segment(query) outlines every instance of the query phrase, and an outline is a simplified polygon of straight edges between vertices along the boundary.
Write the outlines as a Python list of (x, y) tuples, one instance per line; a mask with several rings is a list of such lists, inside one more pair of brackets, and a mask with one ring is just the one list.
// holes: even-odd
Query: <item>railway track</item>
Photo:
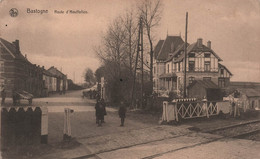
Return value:
[[(248, 138), (248, 136), (255, 135), (260, 133), (260, 120), (253, 120), (255, 121), (251, 121), (243, 123), (227, 126), (222, 127), (210, 130), (204, 131), (206, 133), (210, 133), (220, 135), (225, 137), (238, 138), (247, 138), (250, 139), (250, 137)], [(260, 138), (256, 138), (253, 140), (260, 140)]]

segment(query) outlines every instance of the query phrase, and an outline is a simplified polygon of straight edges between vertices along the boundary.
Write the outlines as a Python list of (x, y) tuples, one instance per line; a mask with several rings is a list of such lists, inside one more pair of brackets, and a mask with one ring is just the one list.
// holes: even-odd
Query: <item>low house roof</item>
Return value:
[(244, 94), (248, 97), (260, 97), (260, 90), (259, 89), (249, 88), (246, 88), (242, 89), (238, 89), (238, 91), (243, 93)]
[(43, 71), (43, 75), (44, 74), (48, 76), (54, 77), (56, 75), (54, 75), (50, 72), (44, 69)]
[(211, 88), (218, 89), (219, 88), (215, 83), (210, 80), (195, 80), (186, 88), (191, 88), (195, 85), (197, 84), (201, 86), (202, 87), (208, 89), (206, 88)]
[(51, 73), (53, 75), (59, 77), (63, 77), (67, 76), (63, 74), (63, 73), (53, 66), (51, 67), (47, 70), (47, 71)]

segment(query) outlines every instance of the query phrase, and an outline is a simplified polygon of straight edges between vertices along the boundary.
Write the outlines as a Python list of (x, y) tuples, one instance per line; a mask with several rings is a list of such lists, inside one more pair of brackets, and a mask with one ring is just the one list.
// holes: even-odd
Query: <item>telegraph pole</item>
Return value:
[(184, 52), (185, 55), (184, 60), (184, 93), (183, 97), (186, 98), (186, 69), (187, 65), (186, 67), (187, 63), (187, 34), (188, 20), (188, 12), (186, 12), (186, 22), (185, 33), (185, 37)]
[(141, 52), (141, 58), (140, 56), (141, 62), (141, 107), (143, 107), (143, 30), (142, 21), (142, 17), (140, 17), (139, 27), (138, 36), (138, 40), (137, 51), (135, 65), (134, 76), (134, 80), (132, 92), (132, 106), (133, 104), (135, 90), (136, 78), (136, 73), (138, 65), (139, 56), (140, 50)]

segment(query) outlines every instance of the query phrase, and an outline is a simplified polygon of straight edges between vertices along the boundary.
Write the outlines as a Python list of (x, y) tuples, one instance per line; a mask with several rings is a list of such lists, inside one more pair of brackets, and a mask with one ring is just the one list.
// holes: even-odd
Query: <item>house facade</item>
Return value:
[(42, 96), (42, 92), (44, 85), (44, 84), (42, 80), (42, 71), (41, 67), (31, 63), (27, 60), (26, 56), (25, 56), (20, 52), (19, 41), (20, 40), (17, 40), (11, 43), (1, 38), (0, 39), (0, 65), (1, 63), (0, 72), (0, 83), (6, 90), (8, 98), (12, 96), (12, 91), (15, 90), (23, 90), (28, 92), (34, 95), (35, 96)]
[(68, 88), (67, 76), (63, 74), (63, 73), (53, 66), (51, 67), (47, 70), (47, 71), (52, 74), (52, 76), (56, 77), (56, 80), (54, 84), (52, 85), (56, 85), (56, 88), (53, 88), (56, 89), (57, 92), (63, 92), (69, 89)]
[[(184, 43), (181, 37), (176, 37), (169, 40), (168, 35), (164, 42), (159, 41), (155, 48), (154, 67), (155, 72), (157, 71), (154, 76), (154, 91), (159, 92), (174, 92), (179, 95), (183, 95), (184, 83), (184, 70), (185, 66)], [(188, 86), (194, 82), (192, 81), (199, 80), (205, 81), (209, 80), (216, 84), (218, 87), (222, 88), (227, 87), (230, 81), (232, 74), (224, 65), (219, 63), (223, 60), (212, 50), (210, 41), (207, 42), (207, 46), (203, 45), (203, 41), (200, 37), (196, 42), (191, 44), (187, 44), (186, 69), (186, 86)], [(169, 46), (163, 46), (167, 44)]]
[(51, 93), (52, 92), (56, 92), (57, 90), (57, 77), (52, 74), (48, 71), (43, 68), (44, 69), (43, 72), (43, 79), (45, 88), (47, 92), (47, 94)]

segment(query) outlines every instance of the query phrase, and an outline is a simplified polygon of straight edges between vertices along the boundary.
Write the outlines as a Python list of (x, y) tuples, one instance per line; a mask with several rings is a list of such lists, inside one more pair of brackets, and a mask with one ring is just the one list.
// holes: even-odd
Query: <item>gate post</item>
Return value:
[(208, 108), (207, 103), (207, 99), (205, 98), (201, 101), (203, 102), (203, 106), (206, 110), (206, 115), (208, 119), (209, 117)]
[(175, 116), (175, 120), (178, 122), (179, 121), (178, 116), (177, 101), (176, 100), (173, 100), (174, 106)]
[(41, 125), (41, 143), (43, 144), (47, 144), (48, 142), (48, 111), (47, 107), (43, 107), (41, 108), (42, 110)]
[(167, 121), (168, 119), (167, 114), (167, 110), (168, 102), (167, 101), (163, 101), (163, 110), (162, 117), (162, 121)]
[(71, 128), (70, 117), (71, 115), (74, 111), (72, 109), (66, 108), (64, 110), (65, 115), (64, 113), (64, 131), (63, 140), (66, 141), (70, 141), (71, 139)]

